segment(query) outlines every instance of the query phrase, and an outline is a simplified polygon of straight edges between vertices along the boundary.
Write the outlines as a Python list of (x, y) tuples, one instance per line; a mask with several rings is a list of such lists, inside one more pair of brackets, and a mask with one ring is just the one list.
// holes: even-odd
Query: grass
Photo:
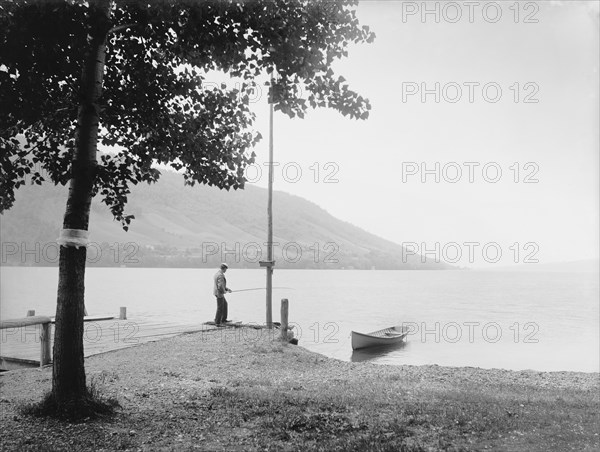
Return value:
[[(255, 446), (269, 450), (283, 449), (315, 451), (360, 451), (364, 450), (383, 451), (463, 450), (478, 450), (489, 444), (494, 449), (498, 444), (531, 442), (529, 450), (583, 450), (586, 444), (598, 444), (597, 403), (574, 391), (564, 393), (557, 397), (554, 391), (540, 389), (521, 394), (509, 390), (499, 391), (493, 385), (467, 389), (416, 389), (409, 383), (390, 385), (390, 379), (385, 378), (365, 385), (355, 382), (345, 384), (321, 385), (308, 391), (299, 386), (255, 384), (254, 380), (214, 389), (209, 396), (226, 424), (233, 428), (250, 424), (258, 427), (260, 433), (255, 440)], [(391, 381), (400, 382), (398, 378), (392, 376)], [(412, 386), (410, 392), (401, 389)]]
[(57, 402), (51, 391), (46, 393), (41, 401), (32, 403), (22, 404), (19, 411), (25, 416), (41, 417), (42, 418), (47, 417), (69, 422), (85, 422), (102, 417), (109, 417), (114, 415), (119, 404), (117, 399), (105, 395), (103, 389), (104, 388), (103, 379), (92, 379), (87, 389), (87, 393), (82, 398), (71, 400), (61, 403)]
[[(196, 425), (218, 436), (218, 432), (245, 450), (357, 451), (410, 451), (443, 450), (454, 451), (483, 450), (487, 444), (493, 450), (502, 449), (499, 445), (515, 443), (517, 449), (542, 450), (584, 450), (586, 445), (598, 441), (593, 401), (579, 400), (577, 396), (562, 395), (554, 398), (544, 391), (529, 393), (524, 397), (512, 397), (492, 391), (439, 390), (403, 391), (397, 386), (390, 386), (388, 378), (362, 386), (356, 383), (327, 385), (306, 389), (303, 385), (278, 384), (258, 376), (254, 379), (231, 379), (223, 386), (215, 386), (205, 393), (189, 392), (180, 396), (180, 402), (158, 407), (156, 413), (148, 414), (142, 425), (133, 419), (117, 415), (117, 421), (126, 425), (125, 429), (151, 434), (160, 429), (166, 416), (173, 421), (162, 435), (192, 435)], [(113, 416), (118, 405), (114, 399), (106, 399), (95, 386), (90, 389), (88, 402), (76, 412), (65, 410), (57, 412), (50, 398), (24, 412), (38, 416), (49, 415), (73, 422)], [(122, 450), (140, 447), (140, 437), (124, 434), (115, 437), (114, 448)], [(229, 450), (229, 445), (215, 446), (215, 450)]]
[[(352, 396), (348, 397), (348, 389), (327, 387), (313, 392), (267, 387), (249, 380), (243, 385), (213, 388), (206, 396), (198, 398), (200, 411), (209, 407), (211, 422), (221, 430), (247, 428), (257, 433), (252, 437), (252, 446), (262, 450), (347, 451), (410, 451), (439, 450), (478, 450), (488, 443), (496, 444), (525, 435), (540, 429), (548, 442), (572, 446), (594, 440), (593, 433), (584, 438), (569, 434), (570, 427), (561, 423), (577, 414), (570, 402), (563, 407), (542, 401), (528, 402), (509, 398), (504, 400), (477, 392), (445, 391), (437, 393), (424, 392), (413, 397), (385, 390), (381, 385), (371, 388), (351, 386)], [(593, 416), (589, 404), (585, 404), (579, 414), (589, 433), (594, 431)], [(534, 435), (533, 444), (540, 444), (540, 438)]]

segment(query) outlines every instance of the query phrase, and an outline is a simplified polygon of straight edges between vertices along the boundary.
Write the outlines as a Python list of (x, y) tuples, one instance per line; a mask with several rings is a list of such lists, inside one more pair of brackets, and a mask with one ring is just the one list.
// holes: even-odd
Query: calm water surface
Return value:
[[(303, 347), (342, 360), (368, 360), (382, 364), (431, 364), (514, 369), (599, 371), (599, 275), (592, 273), (540, 273), (452, 271), (405, 271), (281, 270), (274, 273), (274, 286), (289, 288), (273, 290), (273, 321), (279, 321), (280, 298), (290, 299), (290, 319)], [(88, 268), (86, 275), (86, 306), (90, 315), (110, 314), (118, 316), (119, 306), (127, 306), (129, 320), (147, 318), (190, 325), (213, 319), (216, 305), (212, 292), (213, 269), (158, 269)], [(0, 316), (4, 319), (24, 316), (28, 309), (35, 309), (37, 314), (54, 315), (58, 272), (57, 268), (1, 267)], [(396, 324), (406, 324), (412, 331), (405, 346), (362, 352), (351, 352), (350, 331), (368, 332)], [(265, 292), (259, 290), (234, 293), (228, 295), (230, 318), (257, 323), (265, 323)], [(233, 289), (265, 287), (265, 270), (237, 270), (231, 267), (227, 274), (229, 286)]]

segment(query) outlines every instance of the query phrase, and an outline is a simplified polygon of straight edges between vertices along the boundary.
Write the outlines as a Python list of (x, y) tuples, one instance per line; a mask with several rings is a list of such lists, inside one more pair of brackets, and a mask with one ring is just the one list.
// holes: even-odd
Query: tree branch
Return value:
[(108, 31), (107, 35), (118, 33), (129, 28), (136, 27), (140, 25), (138, 24), (122, 24), (124, 25), (119, 25), (112, 28)]

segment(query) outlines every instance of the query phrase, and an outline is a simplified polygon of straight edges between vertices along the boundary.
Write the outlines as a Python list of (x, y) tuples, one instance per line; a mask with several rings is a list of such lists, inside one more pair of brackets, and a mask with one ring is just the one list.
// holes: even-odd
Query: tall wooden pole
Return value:
[(273, 257), (273, 213), (272, 209), (273, 183), (273, 128), (274, 106), (273, 77), (271, 77), (269, 103), (269, 155), (268, 188), (268, 196), (267, 215), (268, 219), (267, 256), (267, 260), (259, 262), (261, 266), (266, 267), (266, 324), (267, 328), (273, 328), (272, 315), (272, 281), (273, 267), (275, 263)]
[(269, 121), (269, 144), (268, 201), (267, 213), (268, 215), (268, 232), (267, 249), (266, 284), (266, 324), (267, 328), (272, 328), (272, 277), (274, 260), (273, 259), (273, 222), (272, 201), (273, 179), (273, 117), (274, 113), (273, 100), (273, 78), (271, 78), (270, 114)]

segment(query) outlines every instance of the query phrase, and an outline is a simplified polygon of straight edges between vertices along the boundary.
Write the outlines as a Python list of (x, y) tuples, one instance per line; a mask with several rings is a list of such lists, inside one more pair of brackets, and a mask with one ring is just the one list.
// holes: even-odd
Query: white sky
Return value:
[[(304, 120), (291, 120), (279, 113), (275, 114), (275, 161), (281, 165), (275, 172), (275, 188), (312, 200), (335, 216), (399, 244), (414, 243), (419, 253), (435, 249), (438, 242), (440, 260), (451, 261), (461, 251), (460, 265), (483, 267), (494, 261), (497, 248), (502, 252), (501, 264), (524, 263), (527, 256), (542, 263), (597, 258), (599, 247), (598, 177), (599, 163), (599, 41), (598, 2), (520, 2), (516, 24), (514, 2), (483, 2), (473, 6), (471, 22), (468, 2), (439, 2), (440, 20), (437, 24), (433, 13), (421, 18), (422, 2), (362, 1), (357, 11), (362, 24), (369, 25), (378, 37), (373, 44), (352, 47), (348, 58), (334, 68), (349, 81), (352, 88), (370, 99), (373, 109), (367, 122), (351, 120), (332, 110), (311, 110)], [(268, 108), (265, 97), (255, 104), (258, 120), (255, 126), (265, 137), (256, 149), (259, 165), (268, 160)], [(440, 166), (440, 183), (430, 173), (423, 184), (420, 173), (412, 175), (402, 171), (423, 165), (433, 170), (437, 161)], [(409, 87), (433, 89), (440, 83), (440, 103), (430, 93), (422, 103), (420, 94), (405, 95)], [(497, 102), (485, 101), (482, 87), (488, 83), (487, 98), (494, 99), (498, 85), (502, 91)], [(456, 166), (463, 168), (462, 177), (454, 184), (446, 180), (457, 177)], [(266, 167), (256, 185), (267, 187)], [(472, 162), (474, 182), (469, 182), (469, 168), (463, 162)], [(288, 182), (282, 176), (281, 166), (289, 164)], [(496, 167), (503, 171), (497, 183), (486, 182), (496, 177)], [(334, 170), (337, 183), (323, 183)], [(463, 89), (458, 102), (449, 102), (457, 96), (456, 85)], [(303, 171), (298, 181), (291, 184), (298, 167)], [(473, 103), (469, 102), (469, 82), (473, 82)], [(454, 23), (450, 22), (459, 10), (463, 17)], [(427, 9), (434, 11), (437, 2), (427, 2)], [(471, 259), (467, 242), (475, 242)], [(528, 175), (538, 183), (522, 182)], [(514, 242), (519, 243), (520, 255), (515, 254)], [(503, 15), (493, 24), (498, 9)], [(523, 103), (526, 96), (538, 103)], [(483, 245), (490, 244), (486, 254), (482, 253)], [(316, 181), (315, 161), (320, 170)], [(401, 16), (417, 8), (416, 14)], [(519, 182), (514, 181), (517, 166)], [(487, 174), (481, 168), (488, 163)]]

